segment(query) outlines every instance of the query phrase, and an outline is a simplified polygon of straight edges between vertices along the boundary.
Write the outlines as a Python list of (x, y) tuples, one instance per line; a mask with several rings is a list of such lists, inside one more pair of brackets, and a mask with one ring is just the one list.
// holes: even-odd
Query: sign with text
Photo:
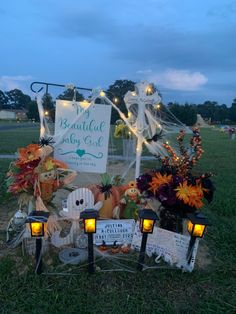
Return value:
[(135, 221), (132, 219), (124, 219), (120, 220), (98, 220), (97, 223), (97, 227), (96, 232), (94, 235), (94, 243), (97, 245), (101, 245), (104, 241), (107, 245), (111, 245), (116, 241), (118, 245), (119, 244), (125, 244), (123, 243), (131, 244), (135, 225)]
[[(190, 263), (188, 265), (186, 258), (187, 253), (190, 239), (190, 237), (163, 229), (154, 226), (153, 234), (149, 234), (147, 241), (146, 252), (148, 256), (152, 256), (152, 254), (156, 254), (159, 258), (163, 258), (169, 264), (188, 271), (192, 271), (194, 267), (195, 259), (197, 251), (199, 241), (200, 240), (196, 239), (195, 245)], [(139, 229), (139, 225), (136, 224), (132, 241), (132, 245), (131, 245), (133, 249), (140, 250), (141, 245), (142, 235)]]
[(56, 107), (55, 130), (55, 137), (57, 140), (54, 150), (54, 154), (55, 158), (65, 162), (69, 168), (82, 172), (102, 173), (106, 172), (106, 168), (108, 153), (108, 148), (110, 125), (111, 109), (111, 105), (103, 105), (99, 104), (90, 106), (88, 102), (76, 102), (61, 100), (56, 100)]

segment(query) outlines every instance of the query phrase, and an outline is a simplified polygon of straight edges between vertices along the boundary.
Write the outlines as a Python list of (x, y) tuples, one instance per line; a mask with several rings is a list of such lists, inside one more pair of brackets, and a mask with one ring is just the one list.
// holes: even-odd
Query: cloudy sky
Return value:
[(13, 1), (1, 0), (0, 5), (0, 38), (1, 42), (0, 57), (0, 89), (7, 90), (14, 88), (19, 88), (30, 94), (29, 86), (32, 81), (45, 81), (63, 84), (72, 83), (79, 86), (88, 87), (101, 87), (105, 89), (117, 79), (130, 79), (135, 81), (148, 80), (155, 83), (161, 92), (165, 103), (169, 101), (190, 102), (200, 103), (206, 100), (213, 100), (231, 105), (232, 99), (236, 97), (236, 0), (200, 0), (196, 1), (182, 0), (90, 0), (83, 1), (73, 0), (27, 0)]

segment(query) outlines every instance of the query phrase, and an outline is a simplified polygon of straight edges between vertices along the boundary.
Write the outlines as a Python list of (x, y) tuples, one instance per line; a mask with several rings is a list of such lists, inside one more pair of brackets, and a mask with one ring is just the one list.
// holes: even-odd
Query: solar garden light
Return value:
[(151, 209), (143, 209), (139, 211), (139, 213), (140, 225), (139, 225), (141, 233), (142, 233), (142, 239), (140, 252), (139, 256), (137, 269), (142, 272), (144, 260), (145, 256), (146, 246), (148, 234), (152, 234), (155, 222), (158, 218), (156, 213)]
[(36, 253), (35, 251), (36, 265), (35, 271), (38, 275), (42, 273), (42, 260), (41, 256), (42, 244), (42, 239), (44, 236), (46, 229), (46, 225), (48, 220), (49, 214), (49, 212), (41, 211), (32, 211), (29, 215), (26, 220), (27, 221), (25, 222), (30, 224), (31, 236), (36, 238)]
[(209, 222), (207, 218), (201, 213), (196, 213), (194, 214), (188, 214), (187, 217), (188, 218), (187, 229), (191, 237), (189, 244), (187, 255), (186, 259), (187, 257), (188, 264), (190, 264), (194, 247), (194, 245), (197, 237), (198, 238), (202, 238), (204, 234), (207, 225), (208, 227), (209, 223)]
[(96, 233), (96, 221), (98, 216), (98, 212), (96, 210), (90, 209), (86, 209), (85, 211), (81, 212), (80, 217), (82, 220), (83, 218), (84, 227), (84, 231), (87, 235), (88, 233), (88, 272), (90, 273), (94, 273), (95, 269), (94, 268), (94, 260), (93, 241), (93, 233)]

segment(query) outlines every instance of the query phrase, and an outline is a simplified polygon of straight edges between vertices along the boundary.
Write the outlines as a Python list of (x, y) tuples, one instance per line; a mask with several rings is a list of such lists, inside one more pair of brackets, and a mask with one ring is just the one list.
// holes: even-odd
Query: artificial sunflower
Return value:
[(179, 186), (175, 189), (177, 198), (181, 200), (186, 204), (193, 207), (199, 208), (203, 206), (202, 197), (203, 199), (203, 191), (200, 185), (194, 186), (193, 187), (190, 183), (189, 186), (187, 181), (183, 181), (185, 182), (179, 184)]
[(148, 184), (150, 185), (149, 190), (153, 191), (154, 194), (156, 192), (161, 185), (168, 184), (172, 181), (172, 175), (168, 175), (166, 174), (162, 175), (160, 172), (156, 172), (152, 178), (152, 181)]

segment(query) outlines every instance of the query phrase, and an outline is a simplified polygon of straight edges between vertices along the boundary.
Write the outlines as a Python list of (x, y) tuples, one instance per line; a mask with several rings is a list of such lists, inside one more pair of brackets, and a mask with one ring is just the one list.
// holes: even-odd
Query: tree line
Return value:
[[(185, 124), (190, 126), (195, 124), (197, 119), (197, 114), (199, 114), (206, 120), (213, 124), (236, 124), (236, 98), (234, 98), (230, 107), (225, 104), (219, 104), (215, 101), (208, 100), (201, 104), (188, 104), (190, 103), (180, 104), (177, 102), (171, 102), (166, 105), (177, 118)], [(25, 94), (19, 89), (15, 89), (5, 92), (0, 89), (0, 110), (5, 109), (26, 109), (27, 113), (28, 119), (34, 119), (35, 121), (39, 121), (38, 109), (36, 100), (31, 98), (29, 95)], [(127, 115), (127, 110), (123, 98), (127, 91), (133, 91), (134, 89), (135, 82), (128, 80), (116, 80), (114, 84), (110, 85), (107, 91), (107, 95), (112, 101), (116, 96), (118, 100), (117, 106)], [(43, 95), (42, 100), (43, 106), (45, 111), (48, 111), (50, 117), (54, 120), (55, 114), (55, 101), (50, 93), (48, 93)], [(73, 90), (69, 89), (56, 97), (56, 99), (71, 100), (76, 96), (76, 101), (83, 101), (85, 96), (77, 91), (75, 96)], [(114, 124), (119, 118), (118, 112), (112, 108), (112, 114), (111, 123)]]

